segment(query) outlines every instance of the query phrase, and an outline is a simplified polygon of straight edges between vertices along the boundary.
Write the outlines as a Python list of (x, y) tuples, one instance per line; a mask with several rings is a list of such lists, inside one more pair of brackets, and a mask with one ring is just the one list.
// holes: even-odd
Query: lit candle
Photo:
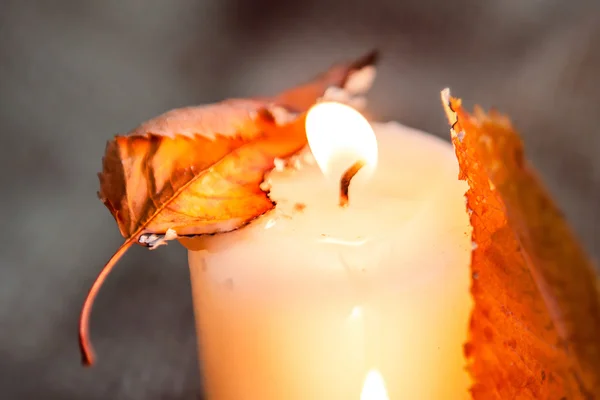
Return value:
[[(458, 179), (458, 165), (451, 145), (430, 135), (393, 123), (369, 124), (358, 111), (339, 103), (319, 103), (311, 109), (305, 121), (310, 148), (274, 171), (266, 179), (277, 207), (237, 232), (187, 240), (202, 371), (208, 400), (221, 400), (392, 399), (467, 399), (469, 383), (463, 352), (471, 306), (469, 269), (471, 246), (469, 222), (464, 200), (467, 185)], [(342, 194), (341, 177), (358, 161), (357, 174), (350, 179), (347, 199)]]

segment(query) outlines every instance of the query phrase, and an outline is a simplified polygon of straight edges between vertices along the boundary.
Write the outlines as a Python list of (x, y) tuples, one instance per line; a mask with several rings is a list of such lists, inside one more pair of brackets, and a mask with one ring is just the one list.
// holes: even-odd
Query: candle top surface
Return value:
[[(360, 245), (371, 240), (379, 240), (390, 236), (415, 235), (413, 224), (423, 226), (449, 214), (439, 208), (458, 202), (460, 207), (464, 209), (463, 195), (467, 188), (466, 183), (458, 180), (458, 166), (450, 144), (432, 135), (391, 122), (372, 124), (377, 139), (378, 153), (377, 167), (371, 172), (360, 170), (350, 183), (348, 208), (339, 207), (339, 182), (325, 177), (311, 156), (310, 149), (306, 148), (284, 166), (280, 165), (266, 176), (265, 184), (270, 187), (270, 197), (276, 204), (275, 209), (258, 218), (247, 226), (234, 232), (201, 239), (202, 247), (208, 244), (211, 252), (222, 246), (228, 247), (233, 243), (243, 243), (267, 236), (297, 238), (304, 242), (311, 241), (351, 245)], [(436, 201), (440, 196), (448, 199), (448, 204)], [(461, 219), (460, 229), (464, 229)]]

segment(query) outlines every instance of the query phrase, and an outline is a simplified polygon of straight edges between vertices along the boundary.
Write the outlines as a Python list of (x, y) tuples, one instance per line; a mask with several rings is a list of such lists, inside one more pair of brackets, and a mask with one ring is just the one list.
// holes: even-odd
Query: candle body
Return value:
[(463, 352), (471, 306), (469, 269), (471, 245), (471, 232), (463, 196), (467, 188), (465, 183), (458, 180), (458, 169), (451, 145), (429, 135), (395, 124), (373, 124), (379, 147), (378, 167), (368, 181), (358, 174), (350, 189), (350, 205), (344, 210), (337, 205), (338, 184), (327, 181), (316, 166), (301, 165), (301, 169), (289, 168), (271, 173), (271, 198), (277, 202), (277, 208), (237, 232), (183, 242), (189, 249), (189, 259), (204, 387), (209, 400), (255, 400), (358, 399), (366, 374), (373, 368), (381, 373), (390, 399), (467, 399), (469, 383)]

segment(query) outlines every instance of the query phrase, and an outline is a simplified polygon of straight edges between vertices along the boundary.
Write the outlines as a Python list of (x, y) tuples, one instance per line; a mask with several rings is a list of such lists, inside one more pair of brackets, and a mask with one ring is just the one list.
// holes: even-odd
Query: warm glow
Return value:
[(360, 400), (389, 400), (385, 386), (384, 380), (380, 373), (376, 370), (371, 370), (367, 375), (364, 383), (360, 398)]
[(358, 174), (365, 175), (370, 175), (374, 170), (377, 164), (378, 152), (376, 137), (370, 124), (362, 114), (350, 106), (335, 102), (324, 102), (314, 105), (308, 112), (306, 119), (306, 131), (309, 145), (317, 163), (327, 178), (338, 181), (345, 171), (354, 163), (359, 160), (363, 160), (366, 165)]

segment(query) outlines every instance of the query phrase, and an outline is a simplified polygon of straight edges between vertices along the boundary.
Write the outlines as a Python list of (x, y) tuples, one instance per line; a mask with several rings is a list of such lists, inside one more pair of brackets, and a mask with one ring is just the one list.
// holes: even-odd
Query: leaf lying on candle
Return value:
[(472, 116), (462, 108), (460, 100), (451, 97), (446, 89), (442, 94), (442, 100), (452, 127), (452, 139), (460, 166), (460, 179), (468, 180), (467, 204), (473, 229), (474, 248), (471, 265), (473, 278), (471, 291), (475, 301), (470, 327), (470, 339), (464, 348), (474, 382), (472, 393), (474, 399), (600, 399), (600, 297), (597, 277), (591, 263), (571, 231), (559, 210), (525, 159), (523, 145), (507, 118), (495, 112), (485, 113), (478, 108)]
[(369, 88), (360, 84), (371, 77), (377, 54), (373, 52), (351, 63), (337, 65), (313, 81), (285, 92), (273, 98), (228, 100), (214, 105), (191, 107), (173, 110), (148, 121), (126, 135), (116, 137), (108, 143), (103, 161), (99, 196), (114, 217), (126, 241), (109, 260), (91, 288), (82, 310), (80, 321), (80, 342), (84, 364), (91, 365), (93, 359), (88, 337), (88, 321), (93, 301), (102, 283), (114, 265), (132, 244), (137, 243), (153, 248), (179, 236), (209, 234), (235, 230), (275, 206), (260, 186), (266, 172), (273, 168), (275, 159), (290, 156), (306, 145), (306, 135), (304, 129), (304, 112), (332, 87), (344, 89), (351, 95), (362, 95)]

